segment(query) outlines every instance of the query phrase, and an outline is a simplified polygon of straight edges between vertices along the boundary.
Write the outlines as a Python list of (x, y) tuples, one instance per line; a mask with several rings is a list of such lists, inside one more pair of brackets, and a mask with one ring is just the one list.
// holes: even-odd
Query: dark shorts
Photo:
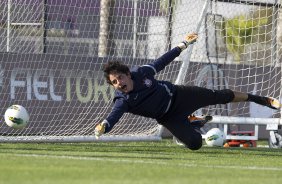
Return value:
[(187, 117), (200, 108), (205, 107), (209, 105), (221, 104), (225, 104), (230, 102), (234, 99), (234, 95), (233, 91), (229, 89), (219, 90), (212, 90), (195, 86), (176, 86), (176, 92), (172, 101), (172, 104), (168, 112), (162, 118), (157, 120), (161, 124), (167, 128), (172, 134), (182, 142), (189, 148), (194, 150), (199, 149), (202, 145), (202, 138), (200, 133), (188, 122)]

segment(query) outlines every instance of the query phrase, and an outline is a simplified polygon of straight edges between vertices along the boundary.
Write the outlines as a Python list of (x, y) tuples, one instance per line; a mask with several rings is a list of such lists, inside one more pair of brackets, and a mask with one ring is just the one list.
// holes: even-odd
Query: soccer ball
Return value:
[(25, 127), (28, 123), (29, 119), (29, 115), (27, 111), (23, 106), (19, 105), (11, 105), (6, 111), (4, 117), (6, 124), (10, 127), (17, 129), (21, 129)]
[(218, 128), (213, 128), (206, 133), (205, 141), (207, 145), (212, 147), (213, 146), (221, 146), (219, 147), (223, 146), (224, 143), (226, 139), (225, 133)]

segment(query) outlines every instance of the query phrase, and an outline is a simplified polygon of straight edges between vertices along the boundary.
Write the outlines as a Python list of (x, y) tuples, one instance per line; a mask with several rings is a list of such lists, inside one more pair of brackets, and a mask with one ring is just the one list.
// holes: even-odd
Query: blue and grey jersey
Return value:
[(107, 125), (106, 132), (109, 132), (122, 116), (125, 113), (130, 113), (156, 119), (160, 118), (168, 111), (171, 104), (171, 99), (175, 92), (175, 88), (173, 84), (167, 81), (156, 80), (154, 77), (158, 72), (162, 70), (180, 54), (181, 50), (177, 47), (169, 51), (153, 62), (149, 64), (141, 66), (131, 71), (131, 77), (133, 81), (133, 90), (128, 93), (124, 93), (120, 91), (116, 90), (114, 98), (114, 105), (112, 110), (108, 117), (104, 121)]

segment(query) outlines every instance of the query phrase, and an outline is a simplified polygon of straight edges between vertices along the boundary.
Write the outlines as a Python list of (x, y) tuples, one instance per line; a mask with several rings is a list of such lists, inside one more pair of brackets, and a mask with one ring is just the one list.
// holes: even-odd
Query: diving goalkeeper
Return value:
[(172, 84), (171, 82), (158, 80), (153, 77), (162, 70), (180, 54), (185, 49), (196, 41), (198, 37), (197, 34), (188, 34), (184, 41), (177, 46), (160, 57), (153, 62), (139, 67), (131, 71), (128, 66), (116, 61), (105, 64), (103, 69), (104, 75), (108, 83), (114, 87), (115, 91), (115, 95), (113, 100), (114, 104), (111, 112), (106, 119), (105, 119), (95, 127), (95, 136), (98, 137), (105, 133), (109, 132), (119, 120), (124, 113), (128, 112), (134, 114), (156, 119), (158, 123), (165, 127), (179, 140), (187, 147), (192, 150), (197, 150), (201, 148), (202, 144), (202, 138), (200, 129), (205, 123), (191, 123), (187, 117), (198, 109), (209, 105), (222, 104), (233, 102), (237, 102), (250, 101), (274, 109), (279, 109), (281, 105), (277, 99), (233, 91), (229, 89), (217, 90), (213, 90), (195, 86), (185, 86)]

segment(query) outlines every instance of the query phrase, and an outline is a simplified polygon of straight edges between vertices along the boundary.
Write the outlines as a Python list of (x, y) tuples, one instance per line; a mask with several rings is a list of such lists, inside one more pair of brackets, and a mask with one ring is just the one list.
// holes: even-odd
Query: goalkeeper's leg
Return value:
[(179, 98), (179, 102), (177, 103), (179, 107), (178, 109), (184, 109), (190, 114), (197, 110), (198, 109), (209, 105), (224, 104), (234, 102), (245, 102), (247, 101), (256, 103), (276, 110), (281, 108), (281, 104), (280, 104), (279, 100), (276, 99), (271, 97), (267, 97), (255, 95), (234, 91), (229, 89), (217, 90), (213, 90), (199, 87), (195, 86), (187, 86), (183, 87), (177, 87), (177, 94), (181, 94)]
[(271, 97), (267, 97), (255, 95), (239, 92), (233, 91), (234, 95), (234, 98), (232, 102), (250, 101), (276, 110), (280, 108), (281, 108), (281, 104), (280, 104), (279, 100)]

